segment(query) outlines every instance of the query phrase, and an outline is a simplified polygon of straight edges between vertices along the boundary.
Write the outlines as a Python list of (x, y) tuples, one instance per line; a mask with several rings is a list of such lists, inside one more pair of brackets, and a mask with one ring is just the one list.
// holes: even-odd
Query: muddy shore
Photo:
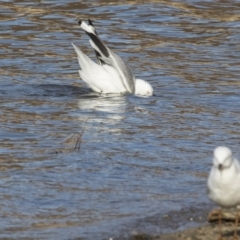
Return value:
[[(196, 228), (193, 228), (187, 229), (183, 231), (167, 234), (163, 234), (158, 236), (153, 236), (141, 234), (137, 235), (131, 237), (130, 240), (210, 240), (219, 239), (219, 232), (218, 225), (214, 224), (210, 224)], [(233, 239), (234, 229), (234, 224), (230, 223), (228, 223), (223, 225), (223, 239), (227, 240), (229, 239)], [(240, 236), (240, 230), (238, 227), (238, 236)]]
[[(183, 209), (179, 211), (171, 211), (168, 215), (162, 216), (157, 215), (152, 217), (144, 218), (127, 237), (122, 236), (118, 238), (112, 238), (115, 240), (155, 240), (210, 240), (219, 239), (219, 232), (218, 219), (216, 214), (219, 209), (213, 208), (209, 206), (203, 206), (199, 208), (193, 208)], [(223, 222), (222, 223), (222, 235), (224, 240), (233, 239), (235, 227), (236, 208), (229, 211), (223, 210), (222, 215)], [(152, 229), (158, 225), (161, 229), (159, 233), (155, 234), (151, 234), (151, 232), (147, 231), (145, 225), (148, 224), (152, 226)], [(240, 239), (240, 228), (238, 225), (238, 239)]]

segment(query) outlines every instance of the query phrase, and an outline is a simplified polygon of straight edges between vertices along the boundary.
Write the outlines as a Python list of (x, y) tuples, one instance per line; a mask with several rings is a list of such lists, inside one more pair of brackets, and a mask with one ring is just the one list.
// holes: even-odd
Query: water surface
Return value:
[[(143, 232), (159, 233), (166, 230), (161, 217), (176, 211), (203, 206), (211, 206), (206, 194), (206, 179), (211, 165), (212, 151), (216, 145), (227, 145), (239, 156), (239, 121), (240, 107), (239, 62), (240, 22), (238, 1), (163, 1), (129, 1), (123, 4), (118, 1), (93, 1), (80, 3), (76, 1), (10, 1), (1, 2), (0, 17), (1, 32), (0, 41), (1, 65), (0, 96), (0, 138), (1, 142), (0, 157), (0, 203), (1, 213), (0, 238), (49, 239), (108, 239), (112, 237), (125, 236), (140, 225)], [(150, 82), (154, 88), (156, 97), (142, 98), (132, 96), (100, 96), (88, 91), (78, 75), (78, 64), (71, 42), (73, 42), (90, 56), (95, 57), (87, 37), (77, 24), (79, 18), (85, 20), (92, 18), (103, 41), (128, 62), (136, 76)], [(81, 134), (83, 130), (80, 152), (74, 149), (76, 138), (69, 138), (74, 134)], [(158, 215), (159, 223), (154, 225), (150, 219)]]

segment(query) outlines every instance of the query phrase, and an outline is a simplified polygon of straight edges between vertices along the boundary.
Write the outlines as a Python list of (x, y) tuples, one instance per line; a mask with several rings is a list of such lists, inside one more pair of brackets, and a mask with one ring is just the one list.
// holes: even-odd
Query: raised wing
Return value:
[(120, 57), (108, 48), (102, 41), (97, 34), (97, 33), (93, 25), (91, 20), (89, 20), (89, 25), (84, 22), (85, 21), (80, 21), (78, 22), (81, 27), (86, 33), (90, 38), (90, 43), (93, 48), (94, 48), (99, 64), (104, 65), (102, 64), (107, 64), (111, 66), (116, 70), (119, 75), (123, 85), (129, 93), (135, 93), (135, 78), (129, 66), (123, 61), (121, 57)]

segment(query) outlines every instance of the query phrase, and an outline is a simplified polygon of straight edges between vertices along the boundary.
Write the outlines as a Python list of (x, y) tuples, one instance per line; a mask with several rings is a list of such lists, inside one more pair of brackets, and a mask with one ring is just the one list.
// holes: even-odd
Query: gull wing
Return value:
[(83, 21), (79, 21), (79, 24), (81, 27), (86, 33), (90, 38), (90, 43), (91, 45), (94, 49), (96, 53), (98, 61), (101, 64), (107, 64), (111, 66), (116, 70), (119, 75), (123, 85), (129, 93), (135, 93), (135, 78), (129, 66), (116, 54), (107, 47), (98, 36), (96, 31), (90, 19), (89, 21), (89, 25), (87, 24)]
[[(111, 66), (107, 65), (103, 65), (103, 66), (98, 64), (93, 61), (86, 55), (76, 46), (72, 43), (72, 47), (73, 46), (78, 58), (78, 60), (81, 70), (79, 70), (80, 77), (96, 92), (103, 93), (121, 93), (125, 91), (126, 91), (122, 83), (119, 75), (117, 71)], [(117, 81), (113, 81), (114, 78)]]
[[(101, 55), (94, 49), (99, 66), (100, 65), (102, 65), (107, 64), (101, 59)], [(95, 35), (98, 35), (97, 32), (94, 27), (93, 23), (89, 18), (88, 21), (89, 26), (92, 26), (92, 30), (94, 31)], [(80, 21), (79, 24), (81, 24)]]

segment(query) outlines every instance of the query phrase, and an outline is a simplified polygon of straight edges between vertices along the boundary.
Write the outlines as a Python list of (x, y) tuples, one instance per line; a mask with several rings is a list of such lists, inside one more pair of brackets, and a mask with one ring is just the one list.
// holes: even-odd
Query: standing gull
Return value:
[(148, 82), (141, 79), (135, 79), (135, 78), (129, 66), (116, 54), (105, 45), (99, 37), (95, 29), (91, 20), (89, 20), (88, 24), (83, 21), (79, 21), (79, 25), (86, 33), (90, 38), (90, 43), (94, 50), (97, 58), (97, 64), (93, 61), (80, 50), (77, 46), (72, 43), (74, 49), (77, 54), (78, 60), (81, 70), (79, 70), (80, 77), (87, 83), (90, 88), (99, 93), (129, 93), (138, 95), (143, 96), (153, 96), (153, 88)]
[[(240, 204), (240, 164), (238, 160), (234, 158), (230, 149), (223, 146), (218, 146), (214, 151), (213, 165), (211, 169), (207, 184), (208, 188), (208, 194), (209, 198), (220, 206), (220, 207), (227, 208), (235, 207)], [(237, 215), (235, 225), (234, 239), (237, 239), (238, 214)], [(221, 209), (219, 215), (219, 221), (220, 235), (219, 239), (222, 239), (221, 224)]]

